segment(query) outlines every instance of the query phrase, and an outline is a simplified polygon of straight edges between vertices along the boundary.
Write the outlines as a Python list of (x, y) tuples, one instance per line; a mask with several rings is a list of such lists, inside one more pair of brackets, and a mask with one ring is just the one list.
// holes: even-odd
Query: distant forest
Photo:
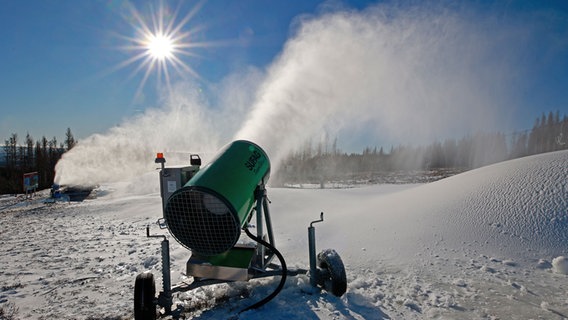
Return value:
[[(502, 161), (540, 153), (568, 149), (568, 116), (561, 117), (559, 111), (537, 116), (532, 129), (508, 134), (498, 132), (490, 133), (482, 132), (456, 139), (435, 142), (426, 146), (391, 146), (389, 150), (385, 150), (381, 147), (367, 147), (360, 153), (344, 153), (337, 146), (337, 138), (333, 141), (308, 142), (285, 159), (277, 175), (271, 178), (271, 182), (277, 185), (319, 184), (323, 187), (334, 182), (383, 183), (430, 182), (460, 172)], [(51, 187), (55, 175), (54, 167), (63, 154), (75, 146), (76, 142), (69, 127), (63, 142), (59, 143), (55, 137), (49, 140), (44, 137), (36, 142), (28, 133), (21, 145), (17, 134), (13, 133), (4, 145), (4, 159), (0, 159), (0, 194), (23, 192), (23, 173), (39, 172), (39, 190)]]
[(450, 139), (435, 142), (426, 146), (391, 146), (389, 150), (385, 150), (381, 147), (367, 147), (360, 153), (346, 153), (337, 148), (337, 138), (332, 142), (325, 141), (314, 144), (310, 142), (287, 158), (275, 179), (278, 185), (287, 185), (313, 183), (324, 185), (336, 182), (373, 183), (400, 183), (431, 182), (461, 172), (502, 161), (540, 153), (568, 149), (568, 118), (565, 114), (562, 119), (558, 111), (537, 118), (532, 129), (506, 135), (500, 132), (488, 133), (481, 132), (458, 139)]
[(23, 177), (24, 173), (37, 172), (39, 176), (38, 189), (43, 189), (51, 187), (53, 183), (55, 173), (54, 169), (57, 162), (65, 152), (71, 149), (77, 143), (69, 127), (65, 135), (65, 141), (58, 144), (56, 136), (49, 140), (44, 136), (39, 140), (35, 142), (28, 132), (22, 144), (19, 143), (17, 133), (12, 133), (8, 140), (5, 140), (4, 149), (4, 158), (0, 167), (0, 194), (8, 194), (23, 193)]

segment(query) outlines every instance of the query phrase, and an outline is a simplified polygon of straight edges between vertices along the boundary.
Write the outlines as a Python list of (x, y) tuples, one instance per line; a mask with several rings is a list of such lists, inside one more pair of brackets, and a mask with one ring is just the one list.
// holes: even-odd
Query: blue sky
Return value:
[[(0, 51), (0, 105), (2, 110), (0, 136), (6, 139), (12, 131), (23, 137), (28, 130), (36, 139), (42, 135), (62, 137), (67, 127), (71, 127), (76, 136), (83, 137), (95, 132), (101, 132), (149, 106), (156, 106), (156, 86), (151, 77), (143, 89), (144, 101), (134, 98), (142, 77), (141, 72), (133, 77), (134, 65), (111, 72), (117, 65), (130, 58), (131, 53), (121, 48), (127, 44), (121, 36), (134, 37), (134, 27), (128, 21), (125, 1), (25, 1), (4, 1), (0, 13), (0, 40), (4, 49)], [(202, 27), (196, 36), (204, 41), (217, 41), (217, 45), (197, 51), (198, 57), (187, 58), (186, 62), (202, 76), (204, 83), (218, 81), (233, 70), (249, 64), (259, 66), (267, 65), (280, 50), (287, 37), (290, 22), (295, 16), (304, 12), (313, 12), (317, 5), (316, 1), (301, 1), (290, 7), (285, 2), (245, 1), (209, 1), (203, 5), (198, 13), (187, 25)], [(254, 41), (246, 46), (238, 44), (239, 35), (250, 29), (255, 30)], [(192, 10), (197, 1), (186, 1), (180, 4), (180, 17)], [(142, 15), (150, 11), (149, 6), (145, 1), (137, 2), (133, 3)], [(169, 1), (164, 3), (177, 6), (178, 2)]]
[[(127, 38), (136, 37), (136, 23), (125, 0), (88, 1), (56, 0), (37, 1), (25, 0), (7, 0), (0, 3), (0, 43), (0, 138), (4, 141), (13, 133), (18, 133), (21, 142), (28, 131), (36, 140), (44, 135), (49, 138), (55, 136), (61, 141), (67, 127), (71, 128), (77, 138), (84, 138), (94, 133), (101, 133), (129, 118), (160, 104), (156, 78), (152, 73), (139, 92), (144, 71), (134, 74), (138, 62), (118, 69), (119, 65), (133, 56), (133, 51), (126, 50)], [(299, 15), (316, 15), (320, 12), (323, 1), (269, 1), (251, 0), (229, 1), (211, 0), (200, 3), (195, 1), (164, 1), (165, 5), (180, 12), (178, 21), (200, 4), (200, 9), (184, 26), (183, 31), (191, 31), (191, 40), (208, 46), (188, 50), (195, 56), (180, 56), (184, 63), (193, 69), (201, 77), (193, 80), (204, 88), (204, 92), (230, 75), (249, 66), (265, 69), (277, 58), (294, 29), (294, 23)], [(520, 104), (513, 128), (520, 130), (529, 128), (540, 113), (558, 110), (563, 114), (568, 113), (568, 1), (520, 1), (494, 2), (476, 1), (475, 4), (497, 16), (522, 16), (534, 21), (534, 34), (542, 34), (530, 41), (526, 53), (521, 55), (527, 68), (518, 99)], [(150, 16), (151, 8), (157, 8), (159, 2), (131, 1), (131, 5), (145, 18)], [(376, 2), (351, 0), (332, 2), (348, 9), (360, 10)]]

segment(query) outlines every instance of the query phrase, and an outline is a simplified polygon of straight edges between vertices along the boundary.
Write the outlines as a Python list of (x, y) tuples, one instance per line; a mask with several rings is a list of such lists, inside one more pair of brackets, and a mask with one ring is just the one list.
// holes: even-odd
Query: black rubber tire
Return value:
[(318, 267), (325, 270), (323, 279), (321, 284), (326, 291), (330, 292), (337, 297), (341, 297), (347, 290), (347, 280), (344, 265), (340, 257), (334, 249), (326, 249), (319, 253), (317, 257), (318, 263)]
[(153, 274), (149, 272), (139, 274), (136, 278), (135, 282), (134, 299), (134, 320), (156, 320), (156, 315), (155, 292), (156, 292), (154, 279)]

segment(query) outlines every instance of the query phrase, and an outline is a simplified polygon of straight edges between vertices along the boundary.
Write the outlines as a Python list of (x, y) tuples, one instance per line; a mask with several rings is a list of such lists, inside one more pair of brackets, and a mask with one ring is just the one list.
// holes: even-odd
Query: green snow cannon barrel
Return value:
[(174, 238), (183, 245), (196, 253), (206, 256), (213, 256), (227, 251), (235, 245), (241, 235), (241, 229), (248, 221), (255, 198), (255, 190), (257, 186), (266, 183), (269, 177), (270, 165), (267, 155), (258, 145), (248, 141), (239, 140), (231, 143), (223, 148), (220, 152), (210, 163), (199, 170), (186, 184), (171, 195), (166, 204), (164, 215), (169, 229)]

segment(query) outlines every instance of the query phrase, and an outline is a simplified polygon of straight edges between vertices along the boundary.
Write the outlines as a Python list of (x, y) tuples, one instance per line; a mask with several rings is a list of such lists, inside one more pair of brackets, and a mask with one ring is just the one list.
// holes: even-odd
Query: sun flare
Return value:
[(150, 14), (146, 16), (142, 15), (132, 4), (129, 8), (132, 19), (128, 20), (135, 32), (135, 36), (120, 36), (129, 43), (122, 48), (133, 53), (132, 57), (118, 65), (115, 69), (120, 69), (132, 65), (136, 65), (131, 75), (132, 77), (143, 72), (142, 79), (136, 93), (135, 98), (141, 95), (144, 87), (151, 75), (155, 74), (158, 90), (165, 84), (167, 91), (171, 92), (172, 77), (176, 76), (185, 79), (189, 77), (199, 78), (199, 75), (186, 63), (187, 57), (198, 57), (191, 49), (197, 47), (206, 47), (204, 43), (197, 42), (192, 39), (200, 27), (188, 28), (188, 23), (201, 7), (196, 5), (188, 14), (181, 19), (177, 19), (180, 7), (173, 11), (161, 1), (158, 8), (150, 7)]
[(169, 36), (159, 34), (157, 35), (150, 35), (147, 44), (148, 55), (155, 59), (162, 61), (166, 59), (170, 59), (173, 57), (174, 53), (175, 44)]

